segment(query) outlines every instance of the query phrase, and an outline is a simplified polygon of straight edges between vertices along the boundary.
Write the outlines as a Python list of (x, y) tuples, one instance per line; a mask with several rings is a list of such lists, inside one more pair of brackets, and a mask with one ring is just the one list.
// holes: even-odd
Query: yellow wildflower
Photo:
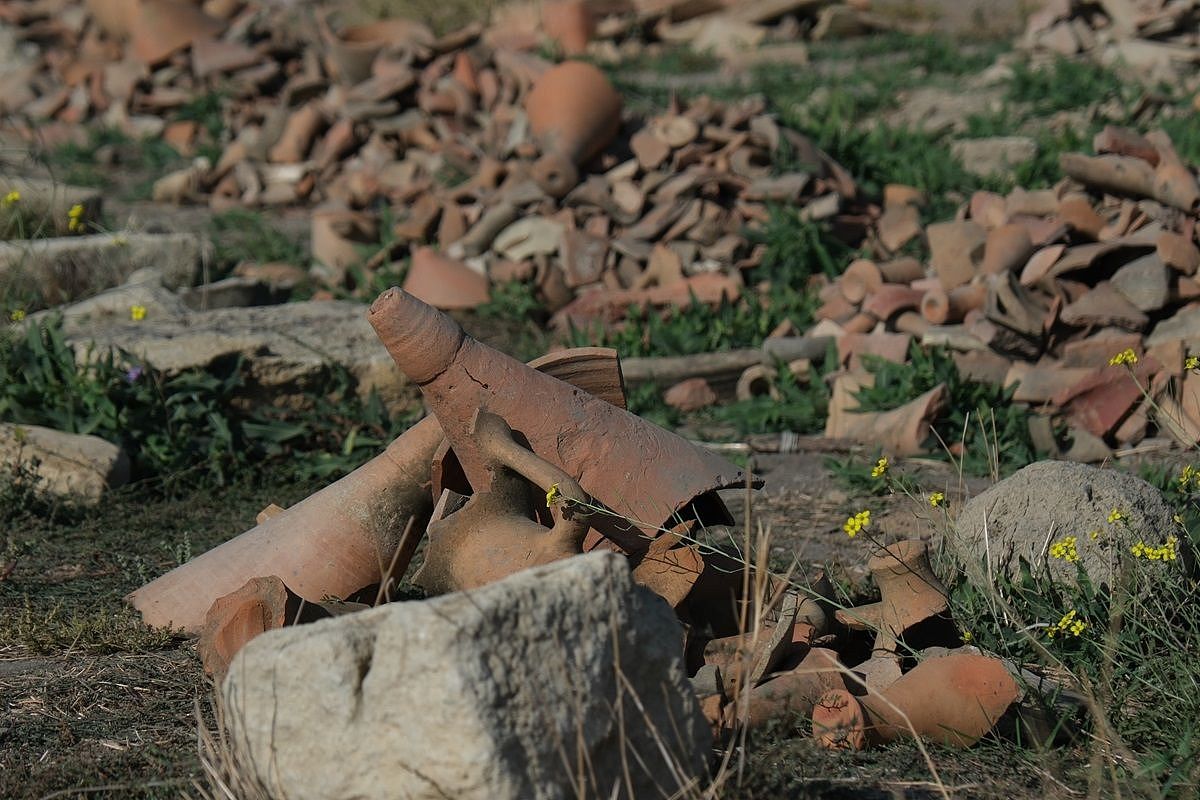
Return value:
[(1182, 469), (1178, 479), (1179, 489), (1186, 489), (1190, 487), (1195, 487), (1200, 488), (1200, 472), (1193, 465), (1185, 465)]
[(75, 232), (82, 230), (84, 226), (82, 219), (85, 210), (82, 204), (76, 203), (68, 210), (68, 231)]
[(1100, 535), (1100, 531), (1097, 529), (1093, 529), (1095, 530), (1090, 531), (1088, 535), (1090, 539), (1094, 541), (1098, 539)]
[(19, 202), (21, 198), (20, 192), (16, 190), (12, 190), (7, 193), (0, 202), (0, 207), (8, 207)]
[(1127, 519), (1127, 515), (1118, 509), (1113, 508), (1106, 519), (1109, 524), (1113, 524)]
[(1071, 609), (1056, 623), (1048, 626), (1046, 630), (1048, 638), (1053, 638), (1057, 635), (1064, 634), (1076, 637), (1080, 636), (1088, 626), (1087, 622), (1078, 618), (1077, 613), (1075, 609)]
[(1200, 357), (1194, 356), (1189, 356), (1185, 359), (1185, 363), (1184, 365), (1186, 370), (1193, 371), (1200, 369)]
[(961, 631), (960, 636), (961, 641), (965, 644), (967, 644), (973, 641), (973, 636), (972, 632), (968, 631)]
[(1155, 547), (1148, 545), (1141, 539), (1129, 549), (1135, 558), (1142, 558), (1152, 561), (1173, 561), (1177, 559), (1178, 552), (1177, 548), (1178, 540), (1176, 536), (1170, 534), (1163, 545)]
[(936, 508), (940, 507), (944, 504), (945, 496), (943, 492), (938, 491), (930, 494), (929, 501), (931, 507)]
[(1109, 361), (1109, 365), (1115, 366), (1124, 365), (1133, 365), (1138, 363), (1138, 356), (1132, 348), (1128, 348), (1113, 356)]
[(22, 321), (26, 318), (26, 312), (22, 309), (16, 309), (10, 312), (10, 320), (15, 323), (18, 323)]
[(130, 308), (130, 317), (133, 322), (141, 321), (146, 317), (147, 311), (146, 307), (141, 305), (132, 305)]
[(1077, 548), (1077, 537), (1073, 536), (1067, 536), (1061, 540), (1052, 544), (1049, 549), (1049, 553), (1051, 557), (1061, 559), (1071, 563), (1079, 562), (1079, 554)]
[(559, 485), (556, 483), (551, 485), (546, 494), (546, 504), (549, 509), (561, 496)]
[(878, 478), (882, 476), (887, 472), (889, 465), (887, 457), (882, 457), (881, 456), (872, 470), (871, 475), (872, 478)]
[(870, 516), (871, 512), (868, 510), (863, 510), (848, 518), (842, 528), (849, 538), (854, 538), (857, 534), (870, 525)]

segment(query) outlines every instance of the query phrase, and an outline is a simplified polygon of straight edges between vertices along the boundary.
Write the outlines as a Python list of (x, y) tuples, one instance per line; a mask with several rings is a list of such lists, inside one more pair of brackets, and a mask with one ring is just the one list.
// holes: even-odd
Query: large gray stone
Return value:
[[(250, 393), (271, 401), (327, 390), (331, 366), (338, 365), (348, 370), (363, 393), (375, 388), (389, 405), (406, 405), (412, 394), (410, 385), (391, 359), (366, 319), (366, 306), (349, 302), (298, 302), (271, 306), (226, 308), (207, 311), (191, 311), (177, 295), (149, 282), (123, 286), (61, 310), (65, 335), (81, 359), (116, 349), (126, 351), (161, 370), (171, 372), (204, 367), (240, 357), (244, 360)], [(130, 307), (136, 305), (145, 309), (144, 319), (131, 320)]]
[(87, 505), (96, 505), (107, 490), (121, 486), (128, 481), (130, 473), (129, 459), (120, 447), (96, 436), (67, 433), (39, 426), (0, 423), (0, 466), (10, 468), (19, 465), (32, 471), (36, 478), (35, 491)]
[(192, 234), (172, 234), (108, 233), (0, 243), (0, 292), (7, 291), (39, 297), (45, 304), (56, 305), (82, 299), (125, 282), (130, 275), (140, 270), (154, 268), (162, 275), (163, 283), (170, 288), (190, 286), (209, 250), (207, 243)]
[(1001, 136), (976, 139), (961, 139), (951, 143), (951, 151), (969, 173), (982, 177), (998, 176), (1011, 177), (1014, 173), (1014, 168), (1030, 161), (1037, 156), (1038, 148), (1034, 139), (1023, 136)]
[(525, 571), (471, 593), (458, 593), (420, 602), (397, 603), (308, 625), (269, 632), (251, 641), (233, 660), (222, 690), (235, 754), (274, 796), (298, 800), (369, 800), (373, 798), (546, 799), (586, 797), (660, 798), (703, 775), (710, 737), (682, 665), (682, 629), (665, 601), (633, 583), (627, 561), (616, 554), (596, 552)]
[[(1139, 539), (1153, 546), (1161, 545), (1171, 533), (1179, 533), (1173, 512), (1157, 489), (1138, 477), (1124, 472), (1063, 461), (1045, 461), (1031, 464), (967, 502), (955, 523), (952, 545), (963, 561), (974, 568), (987, 556), (995, 573), (1018, 577), (1022, 557), (1038, 575), (1046, 567), (1054, 580), (1075, 580), (1076, 564), (1048, 555), (1049, 546), (1069, 536), (1075, 536), (1079, 562), (1093, 582), (1110, 583), (1117, 565)], [(1125, 517), (1114, 524), (1107, 521), (1114, 508)], [(1091, 531), (1099, 531), (1094, 540)]]

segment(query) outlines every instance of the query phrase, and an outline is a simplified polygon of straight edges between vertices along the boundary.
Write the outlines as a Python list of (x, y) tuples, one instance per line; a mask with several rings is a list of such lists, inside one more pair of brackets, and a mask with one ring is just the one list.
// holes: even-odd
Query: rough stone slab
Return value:
[(1028, 162), (1037, 156), (1038, 148), (1034, 139), (1023, 136), (1001, 136), (976, 139), (961, 139), (951, 143), (951, 153), (961, 161), (965, 169), (972, 174), (982, 177), (998, 176), (1009, 177), (1014, 174), (1014, 167)]
[[(408, 383), (384, 349), (366, 319), (366, 305), (341, 301), (317, 301), (199, 311), (188, 310), (178, 297), (156, 286), (124, 286), (64, 310), (64, 333), (79, 357), (120, 349), (162, 370), (172, 372), (205, 367), (241, 356), (246, 367), (250, 392), (274, 398), (326, 390), (331, 365), (342, 365), (357, 379), (360, 392), (376, 389), (388, 404), (406, 399)], [(131, 304), (146, 307), (145, 319), (133, 322), (129, 312)]]
[[(1049, 546), (1069, 536), (1075, 536), (1080, 564), (1094, 583), (1113, 584), (1112, 565), (1120, 561), (1114, 553), (1126, 553), (1139, 539), (1154, 547), (1163, 544), (1167, 536), (1179, 529), (1172, 519), (1174, 513), (1158, 490), (1133, 474), (1064, 461), (1045, 461), (1031, 464), (970, 500), (956, 519), (952, 549), (970, 561), (968, 575), (976, 578), (985, 553), (989, 555), (994, 573), (1019, 578), (1021, 558), (1025, 559), (1037, 575), (1046, 567), (1054, 580), (1075, 581), (1077, 565), (1048, 555)], [(1118, 523), (1108, 523), (1108, 516), (1115, 508), (1126, 517)], [(1090, 532), (1099, 531), (1097, 538), (1092, 540)]]
[(73, 186), (41, 178), (13, 176), (0, 173), (0, 197), (7, 197), (12, 194), (19, 199), (0, 205), (0, 239), (27, 239), (50, 236), (64, 236), (71, 232), (70, 210), (77, 205), (81, 207), (75, 220), (87, 230), (100, 218), (102, 204), (102, 195), (99, 189)]
[(89, 505), (97, 504), (107, 490), (123, 485), (129, 480), (130, 466), (127, 456), (120, 447), (96, 436), (67, 433), (40, 426), (0, 423), (0, 467), (6, 472), (17, 464), (31, 468), (37, 479), (35, 489), (39, 492)]
[(7, 291), (37, 296), (48, 305), (56, 305), (82, 299), (123, 283), (132, 274), (142, 269), (155, 268), (161, 274), (164, 285), (170, 288), (190, 286), (209, 250), (207, 242), (192, 234), (149, 234), (119, 233), (78, 236), (0, 243), (0, 294)]
[[(631, 797), (623, 776), (622, 753), (627, 759), (633, 798), (662, 798), (703, 774), (710, 737), (682, 665), (682, 629), (665, 601), (633, 583), (627, 561), (616, 554), (595, 552), (525, 571), (473, 592), (448, 595), (426, 601), (393, 604), (308, 625), (267, 632), (248, 643), (234, 659), (222, 688), (231, 737), (240, 759), (275, 796), (299, 800), (370, 800), (374, 798), (545, 799)], [(674, 754), (673, 765), (665, 764), (662, 747)], [(574, 785), (581, 773), (587, 785)]]

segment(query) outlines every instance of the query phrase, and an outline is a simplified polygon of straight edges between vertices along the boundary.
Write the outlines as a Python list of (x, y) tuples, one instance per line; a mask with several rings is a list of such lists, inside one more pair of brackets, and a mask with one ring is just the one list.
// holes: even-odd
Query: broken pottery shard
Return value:
[(187, 47), (194, 41), (218, 37), (224, 27), (223, 23), (206, 15), (194, 5), (183, 0), (142, 0), (133, 18), (131, 29), (132, 52), (143, 63), (154, 66), (166, 60), (174, 53)]
[(204, 626), (197, 647), (206, 673), (223, 679), (231, 660), (243, 646), (260, 634), (292, 624), (311, 621), (328, 616), (315, 604), (305, 604), (302, 598), (290, 591), (277, 576), (252, 578), (243, 586), (231, 593), (217, 599), (207, 613)]
[(1143, 396), (1143, 389), (1161, 368), (1157, 361), (1147, 356), (1140, 359), (1135, 367), (1132, 378), (1121, 366), (1107, 366), (1097, 370), (1067, 390), (1055, 396), (1052, 401), (1055, 405), (1066, 408), (1070, 419), (1076, 424), (1096, 436), (1103, 438), (1111, 434), (1141, 400)]
[(542, 5), (542, 27), (548, 37), (568, 56), (578, 56), (586, 51), (588, 43), (595, 31), (595, 20), (588, 4), (582, 0), (553, 0)]
[(663, 395), (663, 401), (669, 406), (685, 413), (693, 412), (717, 403), (718, 399), (716, 394), (706, 380), (700, 376), (682, 381), (670, 387)]
[(1002, 660), (968, 652), (960, 652), (923, 661), (885, 690), (878, 693), (870, 691), (859, 701), (866, 716), (869, 739), (885, 743), (900, 738), (917, 736), (948, 746), (965, 748), (974, 744), (986, 735), (1023, 693)]
[(667, 603), (633, 583), (625, 559), (611, 553), (596, 553), (529, 570), (470, 593), (458, 593), (420, 602), (388, 604), (348, 616), (266, 633), (249, 643), (234, 660), (222, 688), (234, 749), (255, 778), (293, 800), (384, 800), (388, 798), (490, 800), (576, 797), (581, 773), (601, 797), (628, 800), (657, 800), (673, 795), (678, 785), (697, 785), (704, 773), (712, 738), (681, 663), (683, 631)]
[(1111, 285), (1124, 296), (1140, 311), (1149, 312), (1161, 309), (1169, 300), (1169, 270), (1156, 253), (1151, 253), (1132, 261), (1118, 269), (1111, 279)]
[[(506, 422), (498, 416), (477, 409), (472, 418), (470, 432), (473, 443), (485, 459), (492, 481), (487, 490), (474, 492), (463, 507), (429, 524), (424, 562), (411, 581), (431, 595), (455, 591), (476, 589), (522, 570), (580, 554), (588, 529), (586, 509), (592, 502), (569, 475), (518, 444)], [(547, 528), (530, 516), (536, 499), (557, 495), (560, 501), (548, 504), (554, 517), (553, 527)]]
[(488, 278), (477, 272), (461, 261), (449, 258), (428, 247), (421, 247), (413, 251), (409, 269), (405, 279), (404, 290), (436, 308), (447, 310), (476, 308), (490, 300)]
[(845, 668), (840, 662), (835, 651), (825, 648), (813, 647), (796, 668), (775, 675), (768, 681), (752, 689), (749, 703), (747, 724), (752, 729), (764, 727), (773, 720), (785, 721), (791, 716), (809, 716), (818, 699), (825, 693), (845, 686), (843, 675)]
[(1020, 224), (1013, 223), (1000, 226), (990, 230), (987, 234), (985, 249), (981, 265), (981, 271), (987, 274), (996, 274), (1013, 271), (1024, 267), (1035, 249), (1027, 228)]
[(1160, 259), (1168, 266), (1186, 275), (1194, 275), (1200, 266), (1200, 250), (1191, 239), (1176, 233), (1165, 231), (1160, 234), (1156, 243), (1156, 250)]
[(715, 306), (726, 300), (734, 300), (741, 295), (741, 285), (736, 277), (713, 272), (695, 275), (673, 284), (645, 289), (617, 290), (610, 291), (600, 290), (584, 292), (555, 314), (551, 322), (552, 327), (565, 328), (569, 322), (583, 328), (596, 321), (613, 322), (624, 318), (630, 307), (655, 308), (666, 306), (687, 306), (694, 302)]
[(1012, 396), (1014, 401), (1040, 404), (1050, 402), (1056, 395), (1068, 390), (1093, 373), (1093, 369), (1086, 367), (1066, 367), (1054, 365), (1039, 365), (1026, 362), (1015, 362), (1003, 379), (1003, 384), (1006, 388), (1017, 384)]
[[(843, 438), (880, 447), (886, 452), (899, 456), (912, 456), (925, 452), (925, 444), (931, 433), (930, 424), (945, 403), (947, 392), (945, 385), (939, 385), (910, 402), (894, 410), (885, 412), (857, 412), (852, 410), (838, 415), (831, 413), (827, 421), (825, 432), (826, 438)], [(835, 396), (839, 390), (835, 380)]]
[(886, 207), (877, 225), (880, 242), (888, 251), (896, 252), (911, 240), (920, 235), (922, 229), (920, 222), (920, 209), (915, 205), (906, 204)]
[(981, 226), (972, 221), (935, 223), (927, 227), (926, 231), (929, 241), (931, 256), (931, 265), (944, 289), (948, 291), (969, 282), (978, 272), (983, 256), (987, 234)]
[(874, 647), (875, 654), (885, 653), (898, 654), (899, 644), (907, 630), (947, 614), (949, 607), (948, 592), (935, 575), (928, 557), (928, 544), (920, 540), (907, 540), (888, 545), (870, 559), (868, 566), (881, 594), (881, 600), (877, 603), (838, 610), (835, 615), (839, 622), (857, 630), (872, 630), (876, 632)]
[[(1130, 330), (1142, 330), (1149, 324), (1149, 318), (1131, 302), (1124, 293), (1120, 292), (1108, 281), (1102, 281), (1077, 300), (1063, 307), (1059, 317), (1063, 323), (1075, 326), (1102, 326), (1113, 325)], [(1120, 347), (1109, 354), (1120, 352)]]
[[(534, 453), (568, 472), (590, 496), (636, 524), (649, 538), (676, 512), (715, 489), (744, 483), (744, 473), (726, 460), (648, 422), (538, 372), (467, 336), (453, 320), (395, 287), (383, 293), (371, 307), (369, 319), (401, 371), (415, 381), (445, 431), (474, 490), (483, 492), (491, 482), (484, 460), (468, 431), (473, 410), (481, 407), (503, 418), (513, 429), (524, 436)], [(648, 539), (624, 522), (620, 526), (600, 520), (593, 525), (623, 547), (644, 550)]]

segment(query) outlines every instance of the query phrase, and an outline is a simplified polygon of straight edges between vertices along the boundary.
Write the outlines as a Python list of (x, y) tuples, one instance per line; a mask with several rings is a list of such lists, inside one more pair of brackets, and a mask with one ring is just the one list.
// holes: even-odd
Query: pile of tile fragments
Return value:
[[(30, 57), (3, 72), (0, 100), (32, 139), (67, 142), (89, 118), (139, 137), (160, 136), (183, 154), (220, 144), (221, 154), (157, 181), (156, 200), (222, 208), (311, 206), (314, 277), (331, 288), (354, 289), (368, 272), (409, 257), (405, 290), (389, 290), (372, 307), (369, 318), (402, 372), (421, 389), (432, 413), (364, 467), (290, 509), (268, 508), (255, 528), (145, 586), (129, 597), (149, 624), (199, 634), (206, 667), (219, 674), (242, 644), (265, 630), (386, 601), (419, 554), (415, 583), (431, 594), (478, 587), (526, 567), (603, 546), (627, 554), (637, 579), (667, 599), (687, 627), (686, 657), (715, 736), (794, 714), (812, 717), (816, 737), (829, 746), (857, 747), (914, 734), (965, 747), (1013, 717), (1040, 731), (1023, 689), (1029, 675), (962, 646), (922, 542), (903, 542), (880, 549), (871, 566), (883, 600), (870, 606), (835, 610), (823, 577), (756, 576), (754, 597), (743, 587), (742, 564), (695, 542), (733, 522), (716, 491), (748, 482), (734, 465), (625, 411), (621, 368), (611, 350), (566, 350), (525, 366), (469, 338), (440, 310), (478, 307), (498, 283), (533, 283), (556, 323), (619, 325), (628, 308), (734, 301), (750, 290), (742, 277), (764, 257), (746, 233), (765, 223), (771, 205), (791, 206), (872, 254), (818, 290), (821, 320), (811, 331), (779, 330), (761, 353), (718, 358), (745, 392), (755, 392), (777, 358), (799, 365), (835, 344), (839, 362), (829, 433), (881, 444), (898, 454), (920, 451), (943, 388), (890, 415), (853, 414), (852, 389), (863, 382), (862, 355), (904, 360), (912, 339), (951, 346), (968, 374), (1021, 385), (1021, 401), (1060, 410), (1103, 445), (1135, 442), (1152, 430), (1139, 396), (1118, 387), (1107, 364), (1113, 352), (1128, 347), (1162, 403), (1181, 369), (1196, 294), (1195, 179), (1163, 139), (1109, 130), (1096, 145), (1102, 155), (1065, 158), (1066, 181), (1051, 191), (974, 196), (958, 220), (922, 227), (919, 192), (891, 185), (880, 203), (861, 196), (850, 174), (804, 137), (779, 127), (756, 97), (729, 103), (699, 97), (646, 119), (622, 112), (622, 99), (600, 70), (579, 60), (555, 64), (532, 53), (546, 35), (565, 53), (627, 49), (646, 38), (717, 50), (869, 29), (877, 23), (861, 5), (805, 1), (547, 4), (542, 11), (440, 36), (406, 19), (345, 26), (335, 15), (226, 0), (95, 0), (82, 6), (53, 0), (29, 0), (0, 10)], [(167, 120), (172, 112), (215, 88), (223, 92), (225, 141), (214, 143), (198, 120)], [(638, 367), (652, 380), (706, 376), (705, 359)], [(931, 245), (929, 265), (899, 254), (922, 235)], [(394, 243), (363, 267), (360, 244)], [(783, 149), (804, 171), (781, 170), (773, 159)]]
[(829, 747), (860, 748), (906, 736), (921, 736), (965, 748), (998, 727), (1045, 739), (1055, 720), (1041, 711), (1020, 668), (964, 646), (949, 610), (947, 592), (929, 566), (926, 542), (913, 540), (880, 547), (869, 565), (882, 596), (877, 604), (837, 608), (832, 587), (821, 572), (790, 578), (762, 573), (698, 539), (734, 535), (718, 489), (753, 483), (742, 471), (715, 454), (626, 412), (619, 364), (612, 350), (565, 350), (526, 366), (466, 335), (452, 319), (399, 289), (390, 289), (372, 304), (369, 320), (401, 371), (418, 384), (432, 413), (362, 468), (289, 509), (268, 508), (256, 527), (144, 586), (128, 598), (148, 624), (198, 634), (205, 668), (220, 676), (243, 644), (264, 631), (360, 610), (388, 599), (413, 560), (422, 561), (411, 581), (430, 595), (476, 589), (520, 570), (600, 547), (627, 556), (635, 580), (665, 598), (685, 625), (684, 658), (715, 739), (799, 715), (812, 718), (815, 737)]
[(1050, 0), (1028, 17), (1025, 35), (1018, 43), (1027, 50), (1065, 56), (1087, 54), (1107, 64), (1122, 62), (1132, 68), (1150, 83), (1178, 78), (1182, 69), (1195, 63), (1200, 55), (1200, 39), (1197, 34), (1200, 16), (1194, 3), (1162, 0)]

